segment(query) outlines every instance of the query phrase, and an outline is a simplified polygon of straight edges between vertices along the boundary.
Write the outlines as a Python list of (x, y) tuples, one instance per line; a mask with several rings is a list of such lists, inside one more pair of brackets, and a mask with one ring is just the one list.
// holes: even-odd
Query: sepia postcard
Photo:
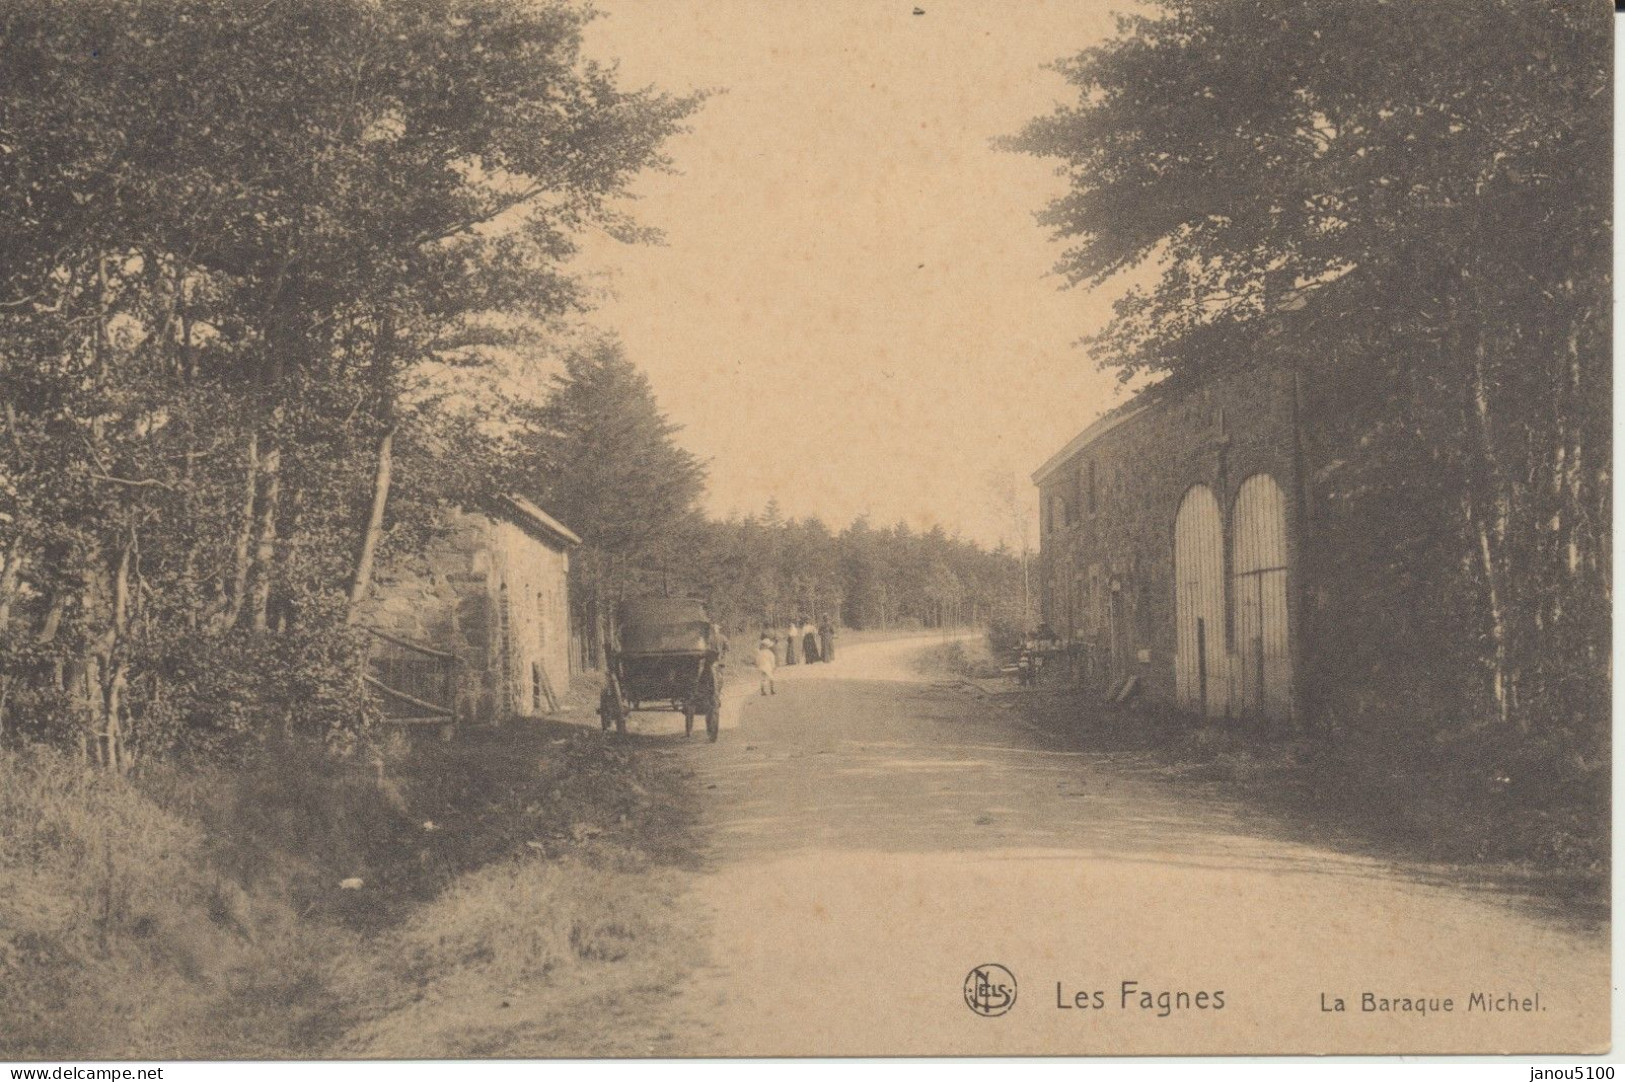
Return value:
[(0, 1059), (19, 1062), (804, 1057), (1606, 1054), (1610, 1048), (1613, 11), (1592, 0), (7, 0), (0, 9)]

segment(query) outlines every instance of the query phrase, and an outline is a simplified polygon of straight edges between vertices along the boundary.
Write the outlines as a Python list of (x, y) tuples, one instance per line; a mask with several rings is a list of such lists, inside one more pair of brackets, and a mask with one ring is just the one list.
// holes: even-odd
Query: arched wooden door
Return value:
[(1267, 474), (1256, 474), (1244, 481), (1236, 496), (1233, 519), (1235, 534), (1233, 565), (1238, 696), (1240, 709), (1279, 722), (1292, 718), (1292, 666), (1289, 641), (1288, 570), (1285, 501), (1279, 485)]
[(1185, 494), (1176, 517), (1174, 555), (1176, 645), (1175, 668), (1177, 701), (1183, 708), (1210, 716), (1221, 716), (1228, 711), (1228, 684), (1226, 665), (1223, 535), (1218, 501), (1206, 485), (1196, 485)]

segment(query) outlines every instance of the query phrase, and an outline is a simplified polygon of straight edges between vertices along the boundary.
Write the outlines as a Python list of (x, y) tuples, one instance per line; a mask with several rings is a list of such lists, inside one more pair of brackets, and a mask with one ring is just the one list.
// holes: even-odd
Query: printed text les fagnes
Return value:
[(1155, 1012), (1156, 1016), (1166, 1018), (1177, 1012), (1196, 1010), (1222, 1010), (1225, 1006), (1224, 990), (1199, 991), (1159, 989), (1147, 990), (1136, 980), (1122, 980), (1116, 995), (1109, 998), (1105, 990), (1071, 990), (1062, 981), (1056, 983), (1056, 1008), (1066, 1010), (1104, 1010), (1110, 1004), (1121, 1010), (1135, 1010)]

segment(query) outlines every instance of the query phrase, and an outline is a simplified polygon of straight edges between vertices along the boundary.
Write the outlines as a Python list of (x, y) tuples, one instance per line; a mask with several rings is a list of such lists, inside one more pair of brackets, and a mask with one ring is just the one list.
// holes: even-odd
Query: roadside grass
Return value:
[(1265, 811), (1279, 832), (1303, 840), (1400, 860), (1470, 869), (1474, 875), (1541, 897), (1587, 919), (1607, 913), (1610, 874), (1609, 759), (1605, 753), (1579, 757), (1568, 740), (1544, 740), (1482, 727), (1426, 732), (1395, 725), (1383, 731), (1285, 734), (1243, 725), (1198, 724), (1174, 711), (1146, 704), (1110, 705), (1077, 689), (1053, 686), (998, 692), (997, 699), (1021, 712), (1035, 727), (1062, 737), (1071, 746), (1100, 753), (1119, 764)]
[(436, 1058), (494, 1055), (560, 1056), (647, 1054), (650, 1049), (632, 1044), (634, 1027), (621, 1031), (601, 1017), (606, 1013), (636, 1014), (636, 1005), (663, 996), (701, 959), (701, 923), (684, 917), (680, 907), (687, 877), (671, 869), (654, 867), (624, 851), (594, 845), (590, 854), (552, 861), (532, 856), (503, 861), (468, 875), (379, 941), (377, 949), (348, 969), (340, 984), (369, 1006), (333, 1051), (345, 1057)]
[(190, 922), (171, 920), (177, 912), (203, 913), (204, 883), (195, 877), (156, 871), (188, 862), (201, 850), (201, 836), (194, 826), (164, 812), (114, 780), (89, 775), (61, 755), (35, 752), (0, 756), (0, 1016), (0, 1055), (6, 1058), (81, 1057), (96, 1051), (133, 1045), (128, 974), (147, 968), (162, 970), (166, 978), (148, 986), (157, 1004), (169, 1004), (187, 969), (196, 966), (196, 948), (186, 942)]
[(316, 748), (289, 744), (243, 768), (165, 766), (125, 779), (90, 770), (71, 756), (40, 748), (0, 752), (0, 1059), (315, 1057), (335, 1047), (349, 1029), (423, 993), (438, 966), (459, 962), (490, 980), (592, 990), (572, 976), (591, 969), (605, 979), (622, 969), (669, 974), (688, 958), (697, 929), (661, 916), (692, 857), (688, 788), (664, 760), (579, 726), (527, 723), (470, 734), (449, 744), (389, 740), (367, 761), (337, 762)]
[(263, 1047), (220, 1015), (260, 1016), (255, 1030), (279, 1048), (295, 1040), (308, 1019), (299, 1009), (280, 1009), (265, 1017), (264, 1004), (287, 1000), (291, 990), (315, 989), (326, 951), (305, 940), (290, 909), (266, 893), (252, 902), (244, 889), (211, 861), (209, 836), (199, 821), (163, 807), (131, 781), (88, 770), (67, 755), (38, 749), (0, 755), (0, 1012), (0, 1056), (11, 1058), (180, 1058), (197, 1053), (204, 1038), (209, 1046), (246, 1054)]

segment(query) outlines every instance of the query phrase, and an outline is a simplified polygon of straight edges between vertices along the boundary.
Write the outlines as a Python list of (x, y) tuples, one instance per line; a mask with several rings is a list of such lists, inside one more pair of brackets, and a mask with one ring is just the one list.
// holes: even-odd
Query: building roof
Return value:
[[(1187, 370), (1168, 374), (1137, 391), (1131, 399), (1107, 412), (1087, 427), (1039, 467), (1030, 477), (1035, 485), (1044, 485), (1070, 460), (1106, 434), (1159, 404), (1183, 396), (1212, 379), (1212, 373), (1196, 373)], [(1311, 289), (1329, 284), (1350, 273), (1346, 270), (1331, 274), (1312, 284), (1297, 286), (1281, 295), (1270, 307), (1274, 318), (1264, 332), (1265, 340), (1275, 338), (1281, 333), (1281, 319), (1286, 318), (1304, 318), (1298, 314), (1308, 312), (1307, 292)], [(1255, 366), (1250, 364), (1239, 369), (1245, 371)]]
[(521, 526), (535, 531), (568, 547), (582, 544), (582, 538), (533, 503), (521, 496), (509, 494), (497, 501), (499, 512)]
[(1143, 392), (1129, 401), (1107, 413), (1089, 425), (1035, 471), (1030, 477), (1035, 485), (1043, 485), (1071, 459), (1107, 433), (1143, 413), (1154, 404)]

